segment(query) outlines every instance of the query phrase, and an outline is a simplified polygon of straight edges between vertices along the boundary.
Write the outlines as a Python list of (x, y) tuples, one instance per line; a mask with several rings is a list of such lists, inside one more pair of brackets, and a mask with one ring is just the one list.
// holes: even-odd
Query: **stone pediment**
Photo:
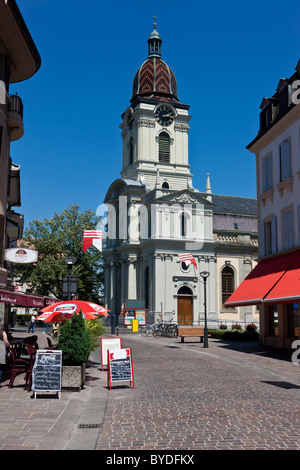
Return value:
[(198, 192), (194, 192), (189, 190), (183, 190), (179, 191), (171, 191), (167, 194), (159, 197), (152, 201), (152, 203), (156, 203), (187, 204), (200, 204), (212, 207), (214, 205), (209, 201), (202, 195)]

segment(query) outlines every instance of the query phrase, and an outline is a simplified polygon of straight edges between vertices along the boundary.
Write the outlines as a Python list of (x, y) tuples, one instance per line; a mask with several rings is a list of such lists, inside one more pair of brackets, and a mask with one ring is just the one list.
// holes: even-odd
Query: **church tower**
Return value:
[[(123, 148), (121, 177), (114, 181), (108, 189), (104, 202), (108, 207), (108, 233), (104, 255), (105, 266), (105, 305), (113, 313), (121, 313), (123, 305), (136, 305), (147, 308), (148, 321), (157, 319), (161, 311), (168, 312), (180, 324), (191, 324), (198, 321), (203, 311), (203, 290), (199, 280), (199, 271), (212, 272), (208, 284), (215, 280), (215, 268), (212, 217), (213, 212), (210, 194), (202, 194), (193, 188), (188, 155), (189, 106), (178, 101), (176, 75), (162, 58), (162, 41), (155, 24), (148, 40), (148, 56), (134, 75), (130, 106), (123, 112), (121, 125)], [(178, 255), (188, 250), (196, 257), (198, 273), (194, 271), (194, 267), (181, 262)], [(211, 289), (210, 309), (215, 313), (215, 299)]]
[(148, 56), (146, 60), (139, 68), (134, 77), (131, 104), (122, 116), (123, 120), (121, 125), (123, 144), (123, 153), (122, 178), (139, 181), (142, 175), (146, 184), (152, 189), (159, 183), (164, 187), (177, 190), (186, 189), (191, 182), (190, 168), (188, 162), (188, 134), (190, 117), (188, 113), (189, 106), (181, 103), (177, 96), (177, 84), (175, 74), (162, 58), (161, 52), (162, 40), (154, 22), (154, 29), (148, 40)]

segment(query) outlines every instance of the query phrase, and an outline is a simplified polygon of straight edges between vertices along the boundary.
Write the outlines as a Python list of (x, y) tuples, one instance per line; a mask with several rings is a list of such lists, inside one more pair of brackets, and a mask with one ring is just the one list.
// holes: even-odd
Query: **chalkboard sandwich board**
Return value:
[(60, 399), (61, 389), (62, 365), (62, 350), (37, 350), (35, 363), (33, 368), (32, 375), (32, 390), (34, 393), (34, 398), (36, 398), (36, 392), (57, 392)]
[(134, 389), (134, 380), (132, 360), (132, 351), (129, 347), (128, 349), (122, 349), (108, 350), (108, 385), (111, 390), (112, 383), (129, 381)]

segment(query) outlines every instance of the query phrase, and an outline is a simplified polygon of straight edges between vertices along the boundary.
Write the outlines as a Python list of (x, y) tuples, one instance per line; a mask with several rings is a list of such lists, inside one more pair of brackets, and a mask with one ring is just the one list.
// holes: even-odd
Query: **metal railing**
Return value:
[(12, 112), (16, 112), (20, 114), (23, 120), (23, 103), (21, 98), (17, 95), (10, 95), (11, 103), (8, 108), (8, 111)]

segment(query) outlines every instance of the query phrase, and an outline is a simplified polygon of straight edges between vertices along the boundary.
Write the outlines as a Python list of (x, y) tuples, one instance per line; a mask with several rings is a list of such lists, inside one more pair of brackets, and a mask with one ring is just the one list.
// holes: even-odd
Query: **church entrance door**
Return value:
[(179, 289), (178, 293), (177, 304), (177, 321), (179, 326), (186, 325), (192, 325), (193, 319), (193, 298), (192, 291), (188, 287), (184, 286)]

